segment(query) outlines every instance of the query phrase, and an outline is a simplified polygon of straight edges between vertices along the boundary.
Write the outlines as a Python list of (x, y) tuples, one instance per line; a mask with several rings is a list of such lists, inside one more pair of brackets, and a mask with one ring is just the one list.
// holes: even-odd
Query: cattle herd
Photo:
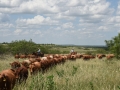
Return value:
[[(55, 65), (62, 64), (63, 64), (68, 60), (76, 61), (74, 60), (79, 59), (80, 59), (80, 58), (84, 60), (91, 60), (96, 58), (101, 59), (104, 57), (107, 57), (105, 58), (110, 59), (114, 57), (114, 55), (112, 54), (107, 55), (103, 54), (92, 55), (80, 54), (76, 53), (78, 52), (72, 52), (74, 53), (66, 54), (51, 54), (45, 55), (41, 57), (35, 55), (29, 54), (31, 55), (17, 55), (16, 53), (15, 57), (15, 61), (14, 61), (10, 63), (9, 63), (11, 67), (10, 69), (2, 70), (0, 73), (0, 90), (12, 90), (17, 82), (17, 84), (21, 84), (23, 82), (25, 83), (29, 75), (34, 75), (38, 72), (42, 72), (43, 74), (51, 67)], [(22, 62), (20, 62), (19, 59), (24, 59), (20, 61)]]

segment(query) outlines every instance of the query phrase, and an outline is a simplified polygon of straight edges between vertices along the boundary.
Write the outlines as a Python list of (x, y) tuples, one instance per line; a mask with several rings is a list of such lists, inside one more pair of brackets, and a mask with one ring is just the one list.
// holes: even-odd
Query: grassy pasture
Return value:
[(65, 52), (69, 53), (71, 49), (73, 49), (78, 53), (87, 53), (85, 52), (97, 53), (95, 52), (99, 49), (93, 48), (89, 48), (81, 47), (77, 47), (73, 46), (72, 48), (72, 46), (66, 47), (68, 46), (64, 47), (58, 46), (60, 47), (51, 47), (51, 50), (60, 50), (60, 52)]
[[(81, 60), (83, 59), (78, 59), (75, 61), (69, 61), (69, 60), (64, 63), (65, 64), (60, 64), (51, 68), (44, 74), (39, 73), (33, 76), (30, 76), (30, 74), (26, 84), (16, 85), (13, 90), (120, 90), (120, 82), (119, 78), (120, 74), (120, 61), (118, 60), (112, 59), (114, 60), (109, 61), (104, 58), (101, 60), (95, 59), (87, 61)], [(0, 71), (10, 68), (10, 67), (9, 63), (15, 60), (13, 56), (9, 56), (9, 55), (2, 58), (0, 58)], [(18, 60), (21, 61), (23, 60)]]

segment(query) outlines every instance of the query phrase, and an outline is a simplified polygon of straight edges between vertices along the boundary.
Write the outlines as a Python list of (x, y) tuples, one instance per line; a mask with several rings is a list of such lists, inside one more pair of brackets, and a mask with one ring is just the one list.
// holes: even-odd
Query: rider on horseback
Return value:
[(38, 56), (41, 52), (41, 51), (39, 48), (37, 52), (38, 54)]
[(74, 49), (73, 49), (69, 52), (72, 53), (74, 52)]

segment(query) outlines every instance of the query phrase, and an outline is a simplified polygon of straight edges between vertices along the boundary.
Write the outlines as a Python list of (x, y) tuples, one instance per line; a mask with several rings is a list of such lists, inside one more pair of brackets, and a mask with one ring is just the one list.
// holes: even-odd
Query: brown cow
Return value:
[[(51, 59), (41, 60), (41, 67), (42, 73), (45, 73), (51, 65), (55, 64), (54, 59), (55, 58)], [(52, 60), (52, 61), (51, 62), (51, 60)]]
[(21, 64), (27, 67), (32, 63), (32, 61), (31, 63), (32, 59), (28, 59), (24, 60), (20, 63), (23, 63)]
[(14, 57), (16, 58), (14, 59), (19, 59), (20, 57), (19, 53), (18, 55), (17, 53)]
[(8, 70), (4, 70), (0, 72), (0, 90), (12, 90), (14, 87), (16, 80), (16, 75), (17, 77), (15, 70), (11, 69), (6, 69)]
[(83, 55), (82, 59), (83, 57), (83, 60), (90, 60), (90, 55)]
[(74, 54), (70, 56), (70, 60), (76, 60), (77, 56), (76, 58), (76, 54), (75, 56)]
[(103, 59), (101, 58), (106, 57), (106, 55), (104, 54), (97, 54), (98, 59)]
[(18, 80), (17, 78), (18, 83), (22, 83), (23, 81), (27, 82), (26, 81), (28, 77), (28, 69), (23, 65), (19, 63), (21, 62), (15, 61), (12, 63), (10, 63), (11, 67), (15, 70), (17, 75), (18, 75)]
[(20, 58), (23, 59), (27, 58), (27, 55), (22, 54), (21, 56), (20, 54)]
[(98, 57), (97, 55), (98, 59), (102, 59), (103, 58), (102, 55), (98, 55)]
[(108, 54), (106, 57), (108, 60), (113, 58), (114, 57), (116, 56), (113, 54)]
[(11, 63), (10, 64), (12, 69), (16, 69), (16, 68), (20, 67), (20, 65), (19, 61), (15, 61)]
[(41, 63), (36, 61), (36, 62), (30, 64), (29, 66), (30, 74), (32, 75), (38, 72), (39, 71), (41, 71)]
[(71, 57), (71, 55), (69, 53), (67, 56), (68, 61)]
[(83, 55), (81, 54), (77, 54), (77, 57), (78, 59), (83, 57)]
[(30, 58), (38, 58), (34, 55), (30, 54), (29, 57)]

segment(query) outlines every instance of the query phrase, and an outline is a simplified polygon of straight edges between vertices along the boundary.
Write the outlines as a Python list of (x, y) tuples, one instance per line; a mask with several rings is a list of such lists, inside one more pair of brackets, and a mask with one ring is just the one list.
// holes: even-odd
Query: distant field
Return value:
[[(119, 78), (120, 74), (120, 61), (115, 59), (114, 59), (110, 61), (106, 60), (106, 58), (104, 58), (101, 60), (95, 59), (87, 61), (85, 61), (81, 59), (77, 59), (76, 61), (72, 61), (68, 60), (63, 64), (60, 64), (56, 66), (54, 66), (50, 69), (44, 74), (38, 73), (37, 75), (33, 76), (29, 76), (29, 77), (26, 84), (16, 85), (13, 90), (119, 90), (120, 88), (120, 82)], [(0, 58), (0, 71), (10, 68), (10, 67), (9, 63), (15, 60), (13, 56), (9, 56), (9, 55), (7, 56), (2, 57), (4, 58)], [(21, 61), (23, 60), (18, 60)]]
[(71, 49), (75, 49), (73, 50), (79, 53), (94, 52), (96, 51), (100, 48), (96, 48), (90, 47), (92, 48), (88, 47), (90, 48), (84, 47), (78, 47), (72, 46), (74, 47), (70, 46), (71, 47), (65, 46), (67, 47), (63, 46), (65, 47), (53, 47), (50, 49), (55, 50), (60, 50), (61, 52), (65, 51), (70, 52)]

